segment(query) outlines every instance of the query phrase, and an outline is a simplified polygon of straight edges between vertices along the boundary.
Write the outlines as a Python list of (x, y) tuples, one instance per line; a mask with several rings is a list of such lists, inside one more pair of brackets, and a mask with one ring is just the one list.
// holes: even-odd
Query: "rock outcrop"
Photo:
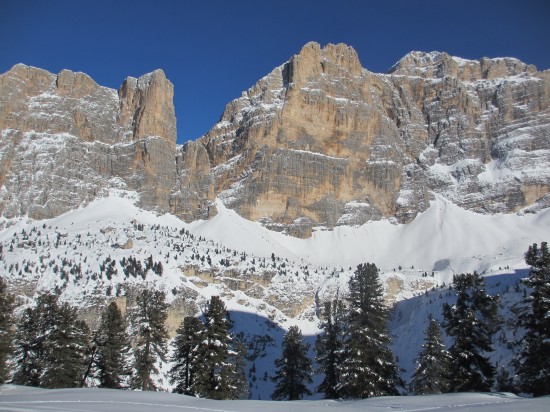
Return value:
[(138, 78), (127, 78), (118, 92), (98, 85), (85, 74), (63, 71), (57, 75), (19, 64), (0, 77), (0, 211), (7, 217), (26, 215), (37, 219), (55, 216), (116, 188), (138, 191), (142, 207), (173, 213), (185, 220), (207, 219), (216, 214), (215, 197), (244, 217), (299, 237), (308, 237), (316, 226), (358, 225), (374, 219), (394, 217), (401, 222), (409, 221), (428, 206), (433, 193), (438, 193), (462, 207), (482, 213), (513, 212), (531, 205), (532, 209), (550, 206), (550, 74), (512, 58), (465, 60), (437, 52), (411, 52), (394, 65), (387, 74), (372, 73), (362, 67), (356, 52), (350, 46), (309, 43), (297, 54), (227, 106), (219, 122), (202, 138), (177, 147), (172, 85), (160, 70)]
[(53, 217), (79, 206), (112, 188), (135, 190), (139, 193), (142, 207), (170, 211), (170, 197), (176, 182), (176, 167), (174, 159), (176, 139), (176, 122), (173, 104), (173, 87), (160, 69), (137, 79), (129, 77), (118, 91), (99, 86), (87, 75), (66, 70), (56, 75), (43, 70), (19, 64), (0, 77), (0, 182), (2, 189), (0, 196), (0, 210), (5, 217), (25, 215), (37, 219)]
[[(550, 91), (549, 72), (537, 72), (535, 67), (510, 58), (498, 59), (464, 60), (441, 53), (413, 52), (403, 58), (386, 74), (376, 74), (363, 69), (354, 50), (346, 45), (329, 45), (324, 48), (312, 42), (288, 62), (279, 67), (226, 107), (219, 123), (181, 155), (189, 166), (183, 179), (190, 184), (195, 169), (186, 157), (195, 158), (200, 145), (208, 152), (211, 176), (215, 190), (228, 206), (247, 218), (261, 221), (269, 227), (307, 238), (314, 226), (357, 225), (372, 219), (395, 216), (402, 222), (408, 221), (428, 207), (431, 192), (439, 193), (461, 206), (481, 213), (512, 212), (537, 202), (547, 207), (550, 181)], [(205, 164), (204, 160), (199, 163), (204, 182)]]

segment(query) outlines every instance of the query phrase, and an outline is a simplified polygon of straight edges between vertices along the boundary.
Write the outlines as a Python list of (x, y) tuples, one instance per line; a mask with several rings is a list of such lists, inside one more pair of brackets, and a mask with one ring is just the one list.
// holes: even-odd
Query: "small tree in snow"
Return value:
[(342, 361), (342, 356), (344, 325), (344, 308), (342, 302), (337, 299), (332, 302), (326, 302), (324, 310), (324, 320), (322, 324), (323, 333), (318, 336), (315, 347), (316, 351), (316, 361), (319, 366), (317, 372), (324, 374), (324, 378), (320, 385), (316, 388), (316, 392), (324, 394), (325, 399), (337, 399), (341, 397), (338, 387), (340, 376), (339, 366)]
[(176, 332), (176, 336), (173, 343), (174, 351), (171, 359), (173, 365), (169, 372), (170, 378), (170, 382), (175, 386), (172, 392), (189, 395), (194, 395), (193, 387), (194, 381), (195, 369), (201, 367), (197, 363), (197, 359), (198, 349), (204, 339), (205, 330), (202, 322), (197, 318), (190, 316), (184, 318), (182, 323)]
[(375, 396), (398, 395), (397, 387), (402, 385), (402, 381), (399, 376), (399, 369), (390, 348), (390, 338), (387, 328), (387, 318), (388, 312), (384, 304), (382, 287), (379, 282), (378, 269), (373, 263), (359, 264), (349, 282), (349, 290), (347, 318), (347, 328), (341, 357), (342, 361), (339, 366), (340, 380), (338, 389), (343, 396), (351, 398), (366, 398)]
[(539, 249), (536, 243), (529, 247), (525, 257), (526, 262), (531, 266), (528, 279), (523, 282), (533, 290), (525, 301), (530, 304), (530, 311), (521, 318), (521, 323), (526, 329), (522, 352), (519, 357), (516, 368), (522, 390), (535, 396), (541, 396), (550, 394), (550, 253), (546, 242), (542, 242)]
[(230, 351), (228, 360), (231, 365), (230, 376), (230, 381), (231, 383), (228, 398), (231, 399), (249, 399), (250, 393), (248, 383), (246, 376), (246, 359), (247, 349), (244, 342), (240, 339), (236, 337), (233, 337), (232, 344), (232, 350)]
[(228, 399), (231, 392), (231, 379), (233, 371), (233, 365), (228, 361), (231, 338), (229, 331), (230, 321), (225, 305), (219, 296), (213, 296), (209, 302), (208, 307), (205, 313), (205, 330), (203, 339), (197, 349), (196, 360), (194, 371), (194, 380), (192, 384), (192, 389), (195, 395), (212, 399)]
[(9, 370), (8, 363), (8, 358), (11, 354), (13, 350), (12, 342), (13, 338), (13, 331), (14, 321), (13, 317), (14, 303), (14, 296), (7, 291), (7, 284), (4, 279), (0, 276), (0, 384), (3, 384), (7, 379)]
[(119, 389), (125, 387), (125, 381), (131, 372), (128, 362), (128, 357), (130, 348), (129, 337), (126, 331), (126, 323), (119, 308), (115, 302), (111, 302), (102, 314), (99, 327), (94, 340), (96, 344), (96, 350), (94, 358), (94, 363), (99, 381), (99, 387), (115, 389)]

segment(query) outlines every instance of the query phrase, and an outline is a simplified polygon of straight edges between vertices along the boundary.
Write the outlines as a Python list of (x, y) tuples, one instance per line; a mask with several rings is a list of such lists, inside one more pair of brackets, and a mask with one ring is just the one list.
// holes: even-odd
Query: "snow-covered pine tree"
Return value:
[(174, 350), (171, 359), (173, 365), (169, 371), (170, 381), (174, 386), (173, 392), (188, 395), (194, 395), (193, 389), (195, 368), (196, 366), (196, 359), (199, 346), (204, 340), (205, 329), (203, 324), (199, 319), (192, 316), (189, 316), (184, 318), (176, 332), (176, 336), (173, 343)]
[(412, 378), (410, 386), (410, 390), (417, 394), (438, 394), (447, 392), (448, 388), (448, 368), (450, 364), (450, 356), (443, 342), (440, 327), (437, 321), (430, 316), (430, 319), (426, 334), (425, 340), (422, 346), (422, 350), (417, 361), (417, 366)]
[(82, 387), (84, 374), (88, 363), (89, 335), (89, 330), (86, 323), (77, 319), (77, 309), (66, 303), (58, 304), (58, 297), (51, 294), (43, 294), (38, 297), (36, 306), (25, 310), (15, 337), (16, 369), (13, 380), (15, 384), (53, 388)]
[(43, 353), (44, 351), (41, 337), (46, 333), (42, 324), (42, 318), (37, 308), (26, 308), (22, 315), (15, 335), (14, 344), (16, 368), (12, 381), (14, 384), (39, 387), (44, 364)]
[(46, 344), (46, 355), (47, 365), (44, 370), (41, 380), (41, 387), (50, 388), (61, 388), (80, 387), (84, 384), (83, 379), (87, 368), (90, 343), (90, 331), (87, 325), (84, 321), (78, 319), (77, 308), (70, 305), (65, 302), (58, 305), (58, 310), (55, 314), (58, 322), (52, 326)]
[(375, 264), (368, 263), (359, 265), (349, 281), (348, 305), (346, 319), (347, 328), (342, 353), (342, 361), (339, 366), (340, 380), (338, 388), (342, 396), (349, 398), (366, 398), (375, 396), (398, 395), (398, 386), (402, 386), (402, 381), (399, 376), (399, 370), (390, 347), (390, 338), (387, 328), (387, 321), (388, 311), (384, 304), (382, 287), (379, 281), (378, 270)]
[(529, 312), (523, 315), (520, 320), (526, 331), (522, 351), (516, 363), (516, 370), (522, 391), (533, 394), (533, 396), (550, 395), (550, 253), (546, 242), (541, 242), (540, 249), (536, 243), (530, 246), (525, 256), (526, 263), (531, 266), (528, 278), (523, 281), (527, 286), (531, 287), (532, 291), (526, 300), (530, 307)]
[(246, 361), (247, 349), (243, 340), (233, 336), (232, 341), (232, 348), (229, 353), (229, 363), (232, 365), (230, 379), (230, 386), (228, 399), (248, 399), (250, 396), (250, 392), (246, 375)]
[(126, 322), (120, 310), (115, 302), (111, 302), (104, 310), (101, 316), (100, 324), (95, 337), (96, 350), (94, 360), (94, 366), (96, 370), (96, 375), (99, 381), (99, 387), (103, 388), (120, 389), (125, 387), (125, 381), (132, 372), (128, 363), (128, 359), (130, 348), (130, 340), (128, 335)]
[(296, 326), (292, 326), (285, 334), (283, 340), (281, 357), (275, 360), (276, 371), (275, 375), (272, 379), (276, 384), (275, 389), (270, 398), (276, 400), (296, 400), (300, 399), (305, 395), (310, 395), (313, 393), (308, 389), (307, 384), (312, 383), (311, 374), (312, 370), (311, 361), (308, 356), (309, 345), (303, 341), (301, 330)]
[(495, 369), (486, 353), (493, 351), (492, 342), (492, 337), (499, 327), (500, 320), (497, 312), (498, 296), (489, 295), (485, 289), (485, 281), (477, 272), (453, 276), (453, 288), (457, 294), (456, 305), (444, 304), (443, 313), (445, 320), (443, 325), (448, 335), (454, 339), (449, 351), (451, 357), (449, 390), (456, 392), (479, 391), (490, 391), (493, 384)]
[(7, 285), (4, 279), (0, 276), (0, 384), (5, 383), (9, 375), (9, 370), (8, 359), (12, 352), (13, 348), (12, 344), (14, 323), (13, 315), (14, 305), (14, 296), (8, 292)]
[(134, 367), (135, 371), (132, 378), (131, 386), (136, 389), (140, 389), (144, 391), (151, 390), (157, 390), (151, 375), (156, 374), (159, 372), (156, 366), (157, 360), (166, 361), (166, 354), (167, 350), (166, 346), (168, 335), (165, 325), (168, 307), (164, 291), (144, 289), (137, 295), (137, 341), (134, 350)]
[(318, 336), (315, 346), (316, 352), (317, 372), (324, 374), (324, 378), (320, 385), (316, 388), (316, 393), (323, 393), (325, 399), (337, 399), (341, 397), (340, 391), (338, 389), (338, 384), (340, 380), (339, 369), (338, 367), (342, 361), (341, 357), (342, 353), (344, 323), (344, 308), (342, 302), (338, 300), (325, 302), (323, 316), (324, 320), (321, 326), (323, 333)]
[(196, 366), (194, 369), (194, 381), (192, 385), (193, 392), (198, 396), (207, 398), (220, 400), (229, 398), (233, 366), (228, 361), (231, 337), (229, 332), (230, 324), (230, 320), (225, 305), (219, 296), (212, 296), (205, 312), (205, 332), (203, 341), (199, 346), (197, 351)]

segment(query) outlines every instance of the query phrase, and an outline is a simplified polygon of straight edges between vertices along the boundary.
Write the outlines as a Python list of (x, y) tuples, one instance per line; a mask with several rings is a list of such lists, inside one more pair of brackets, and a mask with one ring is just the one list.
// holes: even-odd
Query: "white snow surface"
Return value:
[(365, 410), (374, 412), (397, 411), (466, 411), (499, 412), (526, 410), (533, 412), (550, 410), (550, 397), (532, 399), (519, 397), (508, 393), (467, 393), (440, 395), (392, 397), (382, 397), (351, 401), (320, 400), (310, 401), (216, 401), (160, 392), (140, 392), (100, 389), (64, 389), (52, 390), (14, 386), (2, 386), (0, 390), (0, 411), (28, 411), (96, 412), (111, 411), (123, 412), (160, 411), (166, 412), (179, 411), (235, 412), (265, 412), (288, 411), (296, 412), (335, 411), (341, 412)]
[(272, 254), (321, 266), (354, 266), (363, 262), (375, 262), (379, 268), (390, 269), (401, 265), (412, 266), (431, 270), (437, 262), (444, 259), (450, 262), (450, 274), (476, 270), (482, 273), (498, 254), (521, 259), (530, 244), (547, 240), (550, 229), (550, 210), (545, 210), (537, 214), (508, 214), (484, 215), (468, 211), (457, 206), (437, 194), (429, 209), (418, 215), (414, 221), (405, 225), (394, 224), (389, 220), (369, 222), (359, 227), (340, 226), (331, 231), (315, 231), (310, 239), (300, 239), (265, 229), (261, 224), (243, 219), (235, 212), (226, 208), (221, 201), (215, 202), (219, 213), (209, 221), (198, 221), (188, 225), (193, 233), (216, 240), (229, 247), (256, 255), (268, 257)]

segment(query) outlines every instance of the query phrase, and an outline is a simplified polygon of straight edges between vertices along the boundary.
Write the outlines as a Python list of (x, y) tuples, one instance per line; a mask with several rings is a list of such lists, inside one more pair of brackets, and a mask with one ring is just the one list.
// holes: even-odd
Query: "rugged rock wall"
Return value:
[(171, 212), (188, 221), (209, 218), (216, 213), (213, 200), (217, 196), (243, 216), (299, 237), (309, 237), (314, 226), (358, 225), (375, 218), (394, 217), (405, 223), (427, 208), (433, 191), (461, 206), (481, 213), (512, 212), (531, 205), (535, 208), (550, 206), (550, 74), (511, 58), (466, 60), (439, 53), (411, 52), (385, 74), (376, 74), (363, 69), (354, 49), (343, 44), (323, 47), (311, 42), (286, 63), (276, 69), (227, 106), (219, 122), (202, 139), (177, 147), (172, 85), (160, 70), (138, 78), (127, 78), (118, 92), (98, 85), (85, 74), (63, 71), (57, 75), (19, 64), (0, 77), (0, 210), (7, 218), (26, 214), (37, 219), (58, 215), (116, 187), (139, 191), (142, 207)]
[[(511, 58), (474, 61), (459, 59), (443, 53), (412, 52), (401, 60), (385, 75), (372, 73), (362, 68), (355, 50), (342, 44), (323, 47), (311, 42), (302, 51), (227, 106), (220, 121), (206, 136), (191, 144), (194, 148), (183, 152), (182, 159), (195, 158), (200, 145), (208, 152), (210, 172), (216, 190), (227, 205), (246, 217), (298, 236), (309, 236), (312, 227), (363, 223), (370, 219), (394, 216), (406, 222), (428, 207), (431, 192), (437, 192), (463, 207), (480, 212), (512, 212), (536, 202), (547, 206), (550, 180), (550, 74)], [(183, 181), (192, 182), (193, 167), (190, 163)], [(204, 176), (206, 162), (201, 159), (200, 168)]]
[(86, 75), (65, 70), (56, 75), (43, 70), (19, 64), (0, 77), (0, 183), (2, 187), (0, 194), (0, 210), (7, 218), (26, 214), (37, 219), (52, 217), (72, 209), (114, 187), (139, 191), (142, 205), (147, 208), (170, 211), (169, 201), (176, 181), (176, 167), (174, 159), (176, 139), (176, 122), (173, 105), (173, 87), (160, 69), (138, 79), (128, 77), (118, 92), (98, 85)]

